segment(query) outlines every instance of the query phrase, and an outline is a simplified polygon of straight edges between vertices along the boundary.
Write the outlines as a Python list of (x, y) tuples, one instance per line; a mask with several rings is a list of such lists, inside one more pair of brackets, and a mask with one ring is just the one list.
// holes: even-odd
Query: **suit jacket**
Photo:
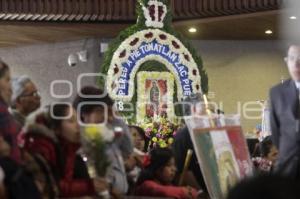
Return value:
[(300, 165), (299, 166), (300, 149), (299, 117), (299, 97), (297, 89), (294, 80), (288, 80), (274, 87), (270, 91), (270, 119), (272, 135), (273, 142), (279, 150), (279, 156), (275, 168), (275, 172), (279, 172), (279, 173), (289, 177), (300, 179), (299, 171)]

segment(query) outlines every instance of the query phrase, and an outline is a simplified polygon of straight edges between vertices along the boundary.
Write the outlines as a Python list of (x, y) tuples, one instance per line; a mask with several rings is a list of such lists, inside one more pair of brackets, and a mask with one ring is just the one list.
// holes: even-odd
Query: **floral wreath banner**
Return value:
[[(138, 85), (137, 90), (138, 94), (137, 103), (137, 122), (143, 122), (145, 118), (150, 117), (155, 118), (164, 115), (172, 121), (172, 118), (175, 116), (173, 103), (174, 87), (174, 78), (172, 74), (168, 72), (139, 72), (137, 75), (137, 81)], [(153, 88), (153, 82), (156, 82), (159, 92), (159, 102), (158, 107), (152, 108), (153, 105), (151, 101), (151, 88)], [(157, 113), (154, 112), (155, 108), (157, 108)]]
[(130, 101), (134, 93), (134, 80), (136, 73), (141, 65), (147, 61), (155, 60), (164, 64), (170, 72), (172, 72), (175, 77), (177, 85), (178, 97), (180, 99), (193, 93), (201, 92), (200, 82), (201, 82), (198, 68), (192, 56), (185, 46), (175, 37), (159, 29), (146, 29), (135, 34), (126, 39), (114, 53), (110, 67), (108, 71), (107, 88), (109, 93), (114, 99), (118, 99), (126, 101)]
[[(106, 91), (112, 99), (116, 101), (117, 108), (123, 116), (129, 117), (128, 123), (137, 122), (138, 117), (143, 118), (143, 116), (152, 115), (149, 119), (155, 119), (154, 115), (149, 113), (149, 108), (139, 107), (137, 103), (146, 102), (138, 98), (142, 96), (140, 89), (148, 89), (139, 87), (153, 84), (148, 78), (144, 81), (138, 79), (138, 74), (147, 76), (145, 72), (153, 75), (152, 77), (157, 83), (159, 89), (164, 88), (161, 92), (167, 92), (169, 97), (173, 93), (172, 98), (168, 98), (169, 105), (165, 105), (167, 108), (167, 118), (171, 119), (175, 111), (174, 103), (182, 100), (186, 97), (196, 93), (208, 93), (208, 79), (206, 71), (203, 68), (201, 59), (197, 52), (187, 40), (183, 38), (176, 32), (172, 26), (172, 11), (169, 0), (136, 0), (136, 6), (137, 20), (136, 24), (127, 28), (123, 31), (111, 42), (103, 60), (100, 70), (102, 74), (107, 74), (107, 77), (98, 77), (98, 83), (101, 88)], [(137, 106), (133, 107), (135, 115), (129, 110), (130, 102)], [(158, 72), (156, 73), (166, 72), (161, 77), (153, 78), (158, 74), (150, 72)], [(163, 76), (168, 76), (172, 75), (165, 80)], [(146, 93), (147, 97), (152, 96)], [(157, 117), (161, 117), (160, 112)], [(176, 120), (176, 115), (173, 119)]]

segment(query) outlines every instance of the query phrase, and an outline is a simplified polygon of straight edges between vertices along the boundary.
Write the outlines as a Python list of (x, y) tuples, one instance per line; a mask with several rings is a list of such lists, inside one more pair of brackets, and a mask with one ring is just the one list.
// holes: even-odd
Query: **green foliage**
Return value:
[(110, 166), (110, 162), (108, 160), (106, 153), (106, 145), (103, 141), (101, 136), (99, 136), (99, 138), (95, 140), (94, 141), (94, 150), (99, 152), (95, 156), (95, 163), (96, 169), (98, 176), (105, 176), (108, 166)]
[[(109, 47), (104, 56), (104, 60), (100, 70), (101, 73), (106, 75), (109, 69), (110, 64), (114, 53), (119, 47), (123, 41), (132, 35), (141, 30), (148, 29), (145, 24), (146, 20), (144, 16), (141, 4), (147, 5), (149, 0), (138, 0), (136, 11), (138, 17), (136, 25), (131, 26), (124, 30), (120, 32), (120, 34), (110, 43)], [(178, 33), (173, 29), (172, 24), (172, 12), (170, 6), (167, 6), (167, 14), (164, 20), (164, 27), (160, 29), (174, 36), (180, 40), (190, 52), (198, 67), (200, 73), (201, 79), (201, 87), (203, 92), (206, 93), (208, 92), (208, 78), (207, 74), (202, 65), (202, 61), (200, 57), (195, 49), (188, 40), (184, 39), (183, 36)], [(167, 71), (166, 67), (162, 64), (156, 61), (152, 61), (143, 64), (138, 71)], [(103, 90), (106, 85), (104, 78), (98, 78), (98, 84)], [(166, 5), (169, 5), (169, 4), (169, 0), (159, 0)], [(131, 102), (136, 102), (136, 92)], [(134, 82), (136, 83), (136, 78)], [(177, 90), (175, 88), (175, 93)]]
[(110, 163), (108, 160), (106, 153), (106, 144), (103, 140), (101, 135), (99, 133), (94, 139), (90, 140), (90, 142), (89, 144), (85, 146), (86, 150), (89, 152), (88, 156), (90, 157), (93, 162), (94, 167), (95, 165), (95, 170), (98, 176), (100, 176), (104, 177), (106, 173), (107, 169), (110, 165)]

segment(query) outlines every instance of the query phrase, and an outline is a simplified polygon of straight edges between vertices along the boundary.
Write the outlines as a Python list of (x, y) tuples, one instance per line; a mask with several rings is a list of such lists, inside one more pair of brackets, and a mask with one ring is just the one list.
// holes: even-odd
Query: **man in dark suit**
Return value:
[(287, 57), (285, 58), (291, 78), (288, 80), (274, 87), (270, 91), (270, 106), (271, 110), (270, 119), (272, 135), (272, 138), (275, 145), (279, 150), (279, 155), (278, 160), (275, 166), (275, 172), (295, 179), (300, 180), (300, 134), (299, 121), (300, 117), (299, 106), (300, 73), (300, 45), (291, 45), (288, 51)]

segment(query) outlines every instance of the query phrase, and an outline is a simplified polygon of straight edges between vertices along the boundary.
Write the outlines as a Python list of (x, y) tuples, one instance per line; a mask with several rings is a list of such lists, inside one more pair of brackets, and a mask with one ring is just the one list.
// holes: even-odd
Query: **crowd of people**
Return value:
[[(81, 106), (82, 103), (95, 102), (94, 98), (87, 96), (103, 95), (103, 91), (93, 86), (86, 86), (81, 89), (81, 95), (77, 95), (70, 106), (64, 103), (54, 103), (41, 110), (41, 98), (36, 85), (30, 78), (24, 75), (19, 77), (11, 78), (10, 69), (6, 63), (0, 61), (0, 184), (0, 198), (50, 198), (122, 198), (128, 195), (140, 197), (145, 196), (188, 199), (197, 198), (199, 194), (203, 192), (201, 186), (192, 186), (188, 184), (181, 186), (176, 186), (176, 180), (180, 174), (177, 168), (176, 156), (171, 148), (155, 148), (150, 151), (148, 149), (148, 140), (143, 129), (137, 126), (127, 126), (124, 121), (114, 113), (113, 100), (107, 95), (95, 100), (106, 105), (107, 109), (97, 103), (86, 106)], [(81, 124), (96, 124), (104, 122), (106, 126), (106, 134), (110, 134), (113, 138), (111, 142), (105, 143), (105, 157), (109, 163), (103, 176), (91, 176), (87, 165), (81, 153)], [(113, 126), (123, 127), (121, 134), (116, 135)], [(77, 110), (80, 105), (80, 116)], [(30, 114), (34, 113), (34, 117)]]
[[(24, 198), (41, 199), (64, 198), (123, 198), (127, 196), (172, 198), (181, 199), (209, 198), (207, 188), (198, 162), (195, 153), (193, 153), (189, 167), (183, 176), (185, 158), (188, 150), (193, 148), (188, 128), (184, 127), (178, 130), (173, 143), (170, 147), (164, 148), (156, 147), (149, 149), (149, 141), (141, 127), (137, 126), (129, 126), (123, 121), (114, 108), (114, 101), (100, 89), (94, 86), (86, 86), (81, 89), (81, 95), (77, 95), (70, 105), (63, 103), (54, 103), (41, 110), (41, 97), (35, 83), (27, 76), (11, 78), (11, 72), (9, 66), (0, 60), (0, 198)], [(109, 163), (103, 175), (91, 175), (89, 168), (81, 152), (82, 142), (82, 125), (95, 124), (105, 123), (105, 134), (112, 139), (105, 144), (105, 153), (102, 154)], [(257, 145), (259, 153), (252, 159), (256, 174), (262, 175), (269, 174), (275, 170), (276, 161), (283, 159), (277, 149), (282, 146), (282, 139), (276, 136), (274, 145), (271, 137), (267, 137)], [(243, 194), (247, 195), (248, 188), (253, 186), (255, 179), (241, 183), (229, 194), (229, 198), (238, 198)], [(259, 179), (257, 182), (271, 181), (273, 179), (284, 182), (287, 180), (269, 176), (263, 180)], [(121, 127), (121, 132), (115, 132), (115, 126)], [(281, 118), (276, 124), (285, 120)], [(97, 98), (91, 97), (96, 95), (101, 97)], [(179, 183), (180, 178), (184, 180)], [(90, 103), (95, 101), (100, 103)], [(29, 117), (34, 113), (34, 117)], [(297, 168), (293, 171), (298, 172)], [(298, 50), (300, 55), (300, 46)]]

